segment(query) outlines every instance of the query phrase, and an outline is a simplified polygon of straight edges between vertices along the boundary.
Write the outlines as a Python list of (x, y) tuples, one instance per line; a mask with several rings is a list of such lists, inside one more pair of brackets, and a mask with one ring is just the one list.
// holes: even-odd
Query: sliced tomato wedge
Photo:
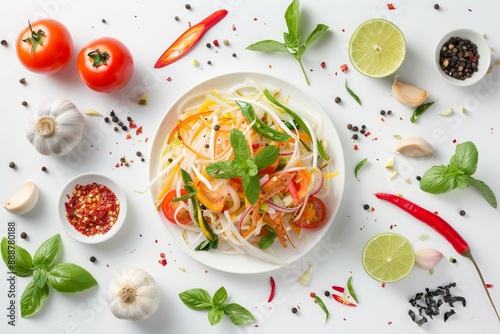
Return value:
[[(177, 197), (176, 190), (170, 190), (167, 194), (162, 201), (161, 207), (162, 211), (165, 216), (170, 222), (175, 223), (175, 218), (179, 221), (179, 223), (184, 225), (188, 224), (192, 221), (189, 213), (185, 208), (181, 208), (177, 214), (177, 217), (175, 217), (175, 211), (180, 206), (180, 202), (173, 202), (172, 200)], [(184, 196), (188, 192), (181, 188), (181, 196)], [(187, 199), (183, 202), (187, 203)]]
[(319, 227), (324, 224), (326, 217), (326, 207), (322, 200), (316, 197), (310, 196), (304, 206), (306, 206), (302, 215), (298, 221), (294, 222), (294, 224), (302, 228), (309, 229), (314, 229)]
[[(214, 211), (222, 212), (226, 203), (226, 199), (229, 194), (224, 187), (218, 187), (214, 190), (209, 189), (205, 183), (198, 181), (196, 185), (196, 198), (207, 208)], [(212, 185), (216, 185), (219, 181), (210, 177), (206, 175), (208, 180)]]

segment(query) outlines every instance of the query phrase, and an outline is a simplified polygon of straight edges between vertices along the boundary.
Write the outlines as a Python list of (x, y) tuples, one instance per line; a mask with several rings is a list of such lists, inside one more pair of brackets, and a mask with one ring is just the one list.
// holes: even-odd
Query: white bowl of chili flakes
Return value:
[(60, 194), (58, 202), (58, 213), (62, 226), (66, 233), (74, 239), (83, 243), (94, 244), (100, 243), (105, 241), (116, 235), (123, 225), (125, 220), (127, 209), (127, 204), (125, 195), (121, 188), (112, 180), (104, 175), (89, 173), (80, 175), (72, 179), (65, 185)]

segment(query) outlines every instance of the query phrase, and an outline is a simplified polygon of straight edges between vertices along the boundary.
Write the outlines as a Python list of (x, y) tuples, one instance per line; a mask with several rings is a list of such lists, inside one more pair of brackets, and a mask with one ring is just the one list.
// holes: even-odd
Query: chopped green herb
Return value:
[(402, 138), (400, 135), (396, 134), (392, 136), (394, 137), (394, 138), (398, 140), (401, 140)]
[(360, 181), (358, 177), (358, 173), (361, 168), (368, 162), (368, 159), (366, 158), (362, 160), (355, 166), (354, 172), (355, 178), (359, 181)]
[(418, 240), (423, 240), (427, 238), (429, 236), (426, 234), (421, 234), (418, 238), (420, 239)]
[(352, 98), (353, 97), (356, 102), (360, 105), (361, 105), (361, 101), (359, 97), (349, 88), (347, 82), (347, 78), (345, 81), (345, 86), (346, 90), (349, 94)]
[(349, 293), (356, 303), (359, 303), (358, 299), (353, 287), (352, 281), (353, 277), (352, 276), (348, 278), (347, 284), (347, 288)]
[(418, 119), (430, 106), (434, 104), (435, 101), (430, 101), (432, 102), (425, 103), (417, 107), (414, 111), (410, 118), (411, 123), (415, 123)]

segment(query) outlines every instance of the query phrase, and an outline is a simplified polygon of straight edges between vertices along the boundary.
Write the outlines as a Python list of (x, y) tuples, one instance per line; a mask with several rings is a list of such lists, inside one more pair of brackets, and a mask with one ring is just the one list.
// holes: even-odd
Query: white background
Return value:
[[(1, 333), (101, 333), (110, 329), (122, 333), (268, 333), (275, 331), (359, 333), (364, 332), (387, 333), (498, 332), (500, 327), (471, 263), (457, 254), (437, 233), (405, 213), (373, 196), (376, 191), (399, 193), (445, 218), (467, 239), (488, 283), (492, 283), (491, 296), (500, 304), (500, 271), (497, 257), (499, 252), (500, 214), (492, 208), (472, 189), (436, 196), (421, 191), (415, 178), (433, 165), (447, 163), (457, 143), (472, 140), (480, 152), (476, 177), (484, 181), (500, 196), (500, 181), (498, 177), (499, 77), (498, 69), (475, 86), (464, 88), (451, 86), (438, 77), (433, 62), (434, 49), (439, 37), (454, 28), (471, 28), (486, 34), (495, 63), (500, 47), (497, 22), (500, 5), (494, 1), (442, 0), (439, 12), (427, 1), (395, 1), (396, 10), (388, 11), (386, 1), (301, 1), (301, 28), (305, 36), (318, 22), (330, 25), (329, 32), (303, 58), (312, 85), (307, 86), (296, 62), (287, 55), (255, 53), (244, 49), (250, 43), (269, 38), (280, 40), (286, 28), (283, 15), (289, 1), (249, 1), (242, 0), (190, 1), (191, 11), (184, 8), (186, 1), (79, 1), (61, 0), (3, 1), (0, 16), (0, 38), (9, 41), (9, 47), (0, 47), (0, 94), (2, 122), (0, 154), (0, 199), (5, 200), (29, 178), (40, 187), (40, 201), (32, 212), (24, 216), (15, 216), (4, 210), (0, 210), (0, 235), (7, 235), (7, 222), (15, 221), (17, 233), (26, 232), (29, 239), (17, 238), (17, 243), (32, 252), (46, 239), (61, 232), (64, 248), (59, 260), (78, 264), (90, 271), (99, 283), (99, 287), (76, 295), (62, 295), (52, 291), (42, 310), (31, 318), (21, 319), (18, 309), (15, 328), (7, 324), (7, 288), (5, 282), (0, 285), (0, 329)], [(170, 104), (189, 87), (212, 76), (235, 71), (253, 71), (273, 75), (296, 85), (315, 98), (327, 112), (339, 132), (346, 158), (346, 189), (341, 208), (333, 225), (321, 243), (293, 268), (255, 275), (239, 275), (219, 272), (198, 263), (178, 249), (172, 242), (152, 205), (150, 195), (138, 195), (132, 191), (148, 184), (149, 149), (157, 124)], [(63, 22), (72, 33), (76, 52), (91, 40), (103, 36), (112, 36), (126, 42), (135, 57), (135, 71), (131, 82), (121, 92), (102, 94), (89, 90), (77, 76), (75, 59), (60, 73), (49, 76), (30, 73), (20, 65), (15, 54), (14, 39), (27, 22), (42, 17), (51, 17)], [(130, 209), (125, 226), (112, 240), (100, 245), (80, 244), (66, 235), (59, 225), (56, 208), (59, 191), (69, 179), (84, 172), (100, 172), (118, 181), (126, 192)], [(347, 55), (347, 45), (352, 32), (363, 21), (374, 17), (386, 18), (400, 27), (407, 39), (407, 57), (398, 74), (405, 80), (429, 90), (429, 99), (437, 102), (414, 124), (410, 123), (411, 110), (399, 104), (391, 94), (392, 78), (372, 79), (362, 76), (352, 68)], [(38, 153), (25, 138), (27, 112), (46, 98), (68, 98), (82, 111), (90, 107), (107, 115), (113, 109), (125, 118), (129, 115), (145, 130), (142, 134), (126, 141), (123, 132), (115, 133), (98, 117), (85, 116), (86, 128), (83, 141), (70, 155), (61, 158), (45, 157)], [(366, 240), (381, 232), (391, 230), (407, 237), (416, 249), (435, 248), (445, 255), (433, 275), (416, 267), (407, 278), (384, 287), (366, 275), (359, 260)], [(102, 296), (113, 273), (129, 266), (141, 267), (154, 276), (161, 290), (161, 303), (157, 313), (145, 321), (137, 323), (115, 319)], [(211, 328), (204, 312), (191, 311), (181, 303), (177, 293), (197, 286), (214, 293), (221, 285), (227, 289), (230, 301), (243, 305), (254, 314), (256, 321), (248, 326), (236, 327), (227, 319)], [(456, 306), (457, 313), (444, 324), (442, 315), (420, 328), (408, 319), (409, 299), (418, 291), (457, 281), (456, 294), (466, 297), (467, 307)], [(160, 54), (192, 23), (196, 23), (218, 8), (229, 9), (227, 17), (206, 34), (202, 41), (184, 58), (160, 71), (152, 67)], [(408, 159), (396, 155), (397, 179), (391, 180), (383, 164), (394, 155), (395, 136), (418, 135), (431, 142), (437, 155), (428, 159)], [(325, 325), (323, 312), (308, 294), (315, 292), (320, 296), (333, 285), (343, 285), (351, 275), (360, 301), (358, 308), (349, 308), (323, 296), (332, 317)], [(372, 136), (353, 141), (347, 123), (367, 126)], [(295, 282), (309, 265), (313, 264), (313, 275), (306, 287)], [(270, 275), (276, 280), (277, 294), (273, 302), (267, 303)], [(345, 92), (345, 78), (364, 103), (360, 106)], [(136, 106), (136, 98), (147, 91), (151, 101), (147, 107)], [(359, 183), (354, 176), (354, 166), (365, 157), (370, 161), (359, 173)], [(205, 42), (228, 39), (230, 45), (207, 49)], [(17, 277), (18, 297), (30, 279)], [(115, 167), (122, 156), (135, 161), (128, 167)], [(447, 118), (437, 114), (451, 107), (456, 112)], [(381, 120), (380, 109), (391, 109), (393, 113)], [(136, 150), (143, 152), (147, 162), (141, 163), (135, 155)], [(166, 254), (167, 266), (158, 264), (161, 252)], [(339, 68), (345, 62), (351, 67), (344, 74)], [(459, 259), (457, 265), (447, 261), (450, 255)], [(295, 315), (289, 310), (297, 305), (301, 310)], [(343, 99), (339, 106), (333, 102), (337, 95)], [(15, 171), (9, 168), (9, 160), (17, 164)], [(362, 210), (365, 203), (376, 210)], [(23, 76), (27, 82), (25, 86), (18, 83)], [(430, 236), (424, 240), (417, 238), (424, 233)], [(89, 262), (89, 256), (96, 256), (96, 263)], [(199, 60), (199, 66), (193, 66), (192, 59)]]

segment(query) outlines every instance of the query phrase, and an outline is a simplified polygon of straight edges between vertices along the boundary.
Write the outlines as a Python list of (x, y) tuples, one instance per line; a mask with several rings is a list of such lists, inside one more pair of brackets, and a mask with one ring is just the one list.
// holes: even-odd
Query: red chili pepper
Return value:
[(271, 275), (270, 280), (271, 289), (270, 294), (268, 299), (268, 303), (272, 301), (274, 298), (276, 287), (276, 285), (273, 277)]
[(192, 26), (188, 29), (179, 37), (174, 42), (159, 58), (153, 68), (161, 68), (170, 64), (182, 57), (194, 47), (200, 40), (203, 35), (212, 27), (224, 18), (228, 12), (224, 9), (215, 12), (197, 24)]
[(287, 188), (290, 195), (295, 205), (298, 205), (302, 203), (302, 201), (299, 196), (298, 193), (298, 191), (294, 181), (292, 179), (292, 181), (288, 183)]
[(356, 304), (351, 302), (347, 300), (341, 296), (334, 294), (332, 294), (333, 298), (338, 302), (345, 305), (353, 307), (357, 307), (357, 305)]
[(338, 292), (343, 293), (344, 293), (345, 290), (344, 287), (338, 286), (332, 286), (332, 289)]
[(408, 200), (396, 195), (384, 193), (376, 193), (375, 195), (377, 198), (385, 200), (401, 208), (410, 214), (428, 225), (444, 237), (454, 248), (459, 254), (471, 260), (477, 272), (498, 320), (500, 321), (500, 316), (489, 293), (484, 279), (478, 265), (472, 255), (471, 250), (468, 244), (450, 224), (436, 214), (429, 211)]

